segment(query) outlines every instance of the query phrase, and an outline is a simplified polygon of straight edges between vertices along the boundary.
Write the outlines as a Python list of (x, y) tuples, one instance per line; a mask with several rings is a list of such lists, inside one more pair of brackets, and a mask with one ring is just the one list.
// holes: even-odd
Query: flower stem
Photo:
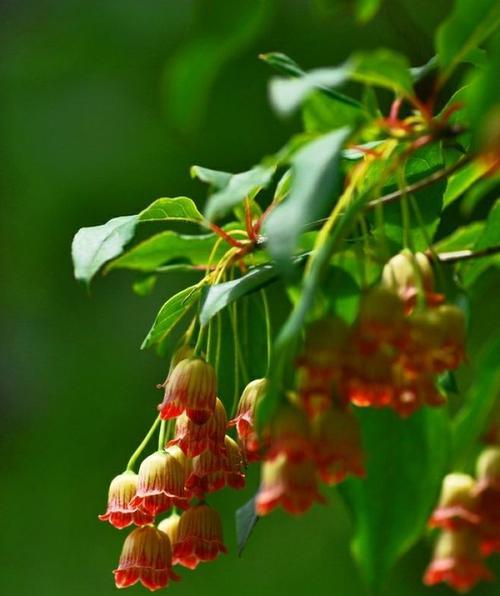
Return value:
[(126, 469), (128, 471), (133, 471), (136, 462), (138, 458), (146, 447), (157, 428), (161, 420), (160, 416), (158, 415), (153, 424), (144, 438), (129, 460)]
[(269, 305), (266, 292), (263, 288), (260, 292), (262, 300), (266, 332), (266, 353), (267, 357), (266, 370), (265, 376), (267, 376), (269, 372), (270, 366), (272, 346), (272, 332)]
[(164, 450), (165, 446), (165, 441), (166, 421), (162, 419), (160, 426), (160, 430), (158, 438), (158, 451), (160, 451)]

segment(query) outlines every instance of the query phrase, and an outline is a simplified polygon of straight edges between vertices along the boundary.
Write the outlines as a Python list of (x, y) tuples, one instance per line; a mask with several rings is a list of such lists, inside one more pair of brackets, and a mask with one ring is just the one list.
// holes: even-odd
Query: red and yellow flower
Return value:
[(476, 526), (480, 523), (481, 519), (477, 511), (477, 505), (474, 493), (476, 485), (475, 481), (470, 475), (459, 473), (453, 473), (447, 475), (444, 479), (438, 506), (434, 511), (429, 521), (430, 527), (438, 527), (450, 531), (455, 531), (465, 527), (472, 527)]
[(176, 581), (180, 579), (172, 570), (172, 553), (170, 541), (168, 535), (149, 525), (134, 529), (127, 537), (124, 543), (118, 567), (114, 572), (116, 587), (125, 588), (133, 585), (138, 582), (150, 590), (154, 591), (167, 586), (170, 580)]
[(208, 420), (214, 412), (216, 401), (216, 377), (214, 368), (202, 358), (186, 358), (178, 363), (174, 368), (163, 385), (164, 389), (164, 399), (158, 407), (162, 420), (174, 418), (185, 412), (188, 418), (198, 424), (202, 424)]
[(227, 550), (223, 543), (222, 524), (218, 512), (204, 503), (202, 503), (191, 507), (181, 515), (177, 529), (177, 537), (173, 549), (173, 564), (179, 564), (190, 569), (195, 569), (200, 562), (206, 562), (216, 559), (221, 552), (226, 554)]
[(181, 414), (176, 420), (175, 433), (174, 439), (169, 442), (169, 445), (178, 445), (187, 457), (196, 457), (208, 449), (216, 453), (223, 451), (224, 447), (224, 439), (227, 426), (227, 417), (225, 408), (221, 400), (217, 398), (215, 404), (215, 408), (213, 413), (204, 424), (198, 424), (194, 422), (185, 414)]
[(173, 453), (166, 451), (159, 451), (145, 458), (139, 467), (138, 482), (136, 496), (131, 500), (131, 505), (142, 509), (153, 516), (168, 509), (173, 506), (177, 506), (181, 508), (186, 508), (188, 503), (187, 496), (184, 488), (186, 472), (182, 464)]
[(271, 461), (265, 461), (262, 465), (260, 489), (256, 497), (256, 513), (261, 516), (266, 515), (279, 506), (291, 514), (296, 515), (301, 514), (308, 510), (314, 502), (324, 503), (325, 499), (318, 490), (318, 485), (315, 465), (312, 460), (290, 461), (285, 453), (281, 453)]
[(480, 581), (492, 579), (492, 574), (483, 562), (480, 547), (480, 542), (477, 534), (469, 529), (462, 529), (454, 532), (443, 531), (437, 541), (433, 558), (425, 573), (423, 581), (427, 585), (434, 585), (440, 583), (446, 583), (457, 590), (464, 592), (468, 591)]
[(111, 482), (109, 489), (107, 509), (105, 514), (99, 516), (100, 521), (108, 521), (116, 528), (121, 529), (134, 524), (138, 526), (149, 524), (153, 521), (153, 516), (141, 508), (132, 505), (131, 502), (136, 495), (138, 480), (137, 475), (131, 471), (127, 471), (115, 477)]
[(239, 441), (246, 461), (251, 462), (259, 461), (262, 455), (263, 447), (255, 429), (255, 417), (256, 409), (265, 392), (267, 384), (266, 379), (257, 379), (250, 382), (243, 391), (239, 401), (236, 415), (234, 419), (230, 421), (229, 425), (236, 427)]

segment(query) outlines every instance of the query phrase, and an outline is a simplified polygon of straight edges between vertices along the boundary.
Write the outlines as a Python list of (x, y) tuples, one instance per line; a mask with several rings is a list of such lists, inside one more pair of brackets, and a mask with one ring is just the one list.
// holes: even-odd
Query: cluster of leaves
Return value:
[[(411, 68), (405, 57), (386, 49), (356, 54), (339, 66), (306, 72), (285, 54), (265, 54), (260, 57), (278, 72), (268, 86), (272, 107), (283, 117), (301, 109), (304, 129), (279, 150), (249, 170), (236, 174), (193, 166), (190, 174), (209, 186), (209, 196), (203, 214), (189, 197), (160, 198), (137, 214), (115, 218), (100, 226), (81, 229), (75, 236), (72, 249), (76, 278), (87, 283), (101, 270), (129, 269), (142, 275), (133, 285), (141, 295), (153, 291), (157, 277), (187, 270), (201, 277), (197, 282), (166, 299), (141, 345), (164, 351), (173, 330), (205, 329), (229, 310), (234, 333), (239, 309), (243, 324), (263, 328), (262, 309), (244, 309), (254, 293), (277, 282), (275, 291), (285, 293), (276, 319), (283, 319), (283, 304), (287, 303), (286, 319), (273, 341), (269, 371), (270, 389), (258, 412), (260, 424), (270, 418), (287, 384), (288, 373), (306, 324), (330, 311), (350, 322), (355, 316), (360, 293), (378, 278), (384, 262), (403, 247), (427, 252), (435, 259), (443, 288), (450, 299), (467, 308), (467, 293), (486, 270), (499, 264), (500, 204), (496, 196), (500, 135), (500, 109), (497, 89), (500, 72), (500, 5), (494, 0), (460, 0), (438, 31), (435, 43), (436, 55), (423, 66)], [(367, 478), (348, 480), (340, 490), (354, 518), (353, 551), (370, 585), (378, 586), (395, 561), (421, 537), (445, 472), (453, 466), (466, 466), (498, 392), (499, 378), (494, 366), (500, 356), (500, 342), (489, 342), (481, 353), (471, 358), (472, 383), (466, 370), (459, 393), (456, 378), (443, 378), (443, 386), (462, 407), (459, 413), (425, 409), (403, 421), (390, 412), (368, 411), (360, 414), (367, 460)], [(266, 371), (263, 349), (243, 354), (251, 341), (234, 345), (235, 360), (247, 360), (257, 376)], [(169, 227), (128, 248), (137, 230), (153, 221)], [(367, 19), (378, 7), (379, 2), (359, 2), (360, 20)], [(239, 514), (242, 535), (248, 535), (249, 515)], [(200, 228), (204, 233), (179, 233), (178, 224)], [(347, 85), (360, 91), (354, 99), (341, 90)], [(476, 253), (485, 255), (480, 259), (468, 259)], [(465, 225), (454, 225), (459, 216)]]

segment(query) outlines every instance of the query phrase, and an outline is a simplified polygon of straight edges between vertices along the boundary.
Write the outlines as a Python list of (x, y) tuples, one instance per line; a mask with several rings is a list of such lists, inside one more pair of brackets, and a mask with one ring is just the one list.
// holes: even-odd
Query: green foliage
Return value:
[[(137, 215), (113, 219), (105, 225), (79, 230), (72, 245), (76, 277), (87, 282), (107, 263), (106, 270), (129, 269), (148, 275), (134, 282), (134, 292), (146, 296), (155, 290), (159, 276), (185, 270), (199, 273), (201, 281), (167, 297), (141, 347), (174, 345), (181, 322), (189, 317), (190, 325), (183, 339), (216, 366), (235, 370), (232, 378), (223, 382), (220, 395), (233, 394), (233, 411), (243, 387), (251, 380), (265, 375), (269, 383), (256, 411), (257, 427), (264, 430), (283, 401), (296, 389), (295, 364), (307, 325), (334, 313), (350, 325), (358, 322), (360, 304), (380, 280), (382, 268), (399, 251), (424, 252), (433, 262), (438, 288), (449, 301), (470, 307), (466, 292), (489, 266), (499, 264), (500, 204), (492, 202), (487, 176), (495, 180), (498, 148), (498, 102), (492, 75), (499, 69), (497, 40), (489, 54), (480, 47), (496, 29), (500, 13), (496, 2), (460, 0), (436, 36), (437, 55), (421, 66), (411, 68), (409, 59), (390, 48), (356, 52), (340, 65), (304, 71), (294, 60), (281, 53), (265, 53), (260, 58), (280, 74), (270, 80), (270, 101), (277, 113), (286, 116), (302, 108), (304, 129), (271, 155), (265, 156), (251, 169), (235, 174), (193, 165), (191, 175), (209, 186), (203, 214), (188, 197), (160, 198)], [(353, 552), (372, 591), (379, 591), (394, 564), (421, 538), (445, 473), (449, 470), (451, 431), (453, 463), (459, 462), (480, 437), (500, 383), (495, 367), (499, 345), (492, 345), (475, 361), (465, 399), (460, 373), (432, 370), (430, 382), (455, 395), (458, 415), (453, 418), (446, 408), (423, 407), (404, 420), (391, 411), (357, 410), (366, 461), (366, 478), (345, 481), (340, 488), (354, 521)], [(206, 95), (225, 59), (227, 47), (239, 48), (250, 41), (267, 10), (259, 3), (226, 15), (225, 24), (246, 13), (248, 22), (234, 33), (229, 26), (227, 42), (220, 49), (208, 33), (181, 51), (171, 71), (175, 84), (173, 110), (183, 131), (197, 124), (189, 119), (206, 103)], [(214, 233), (184, 234), (165, 228), (125, 251), (139, 223), (150, 221), (167, 227), (185, 222)], [(257, 521), (253, 498), (236, 513), (237, 540), (240, 554)], [(356, 4), (357, 19), (365, 23), (376, 15), (381, 2), (365, 0)], [(414, 281), (418, 312), (428, 300), (440, 300), (420, 279)], [(181, 83), (193, 75), (195, 96), (185, 96)], [(461, 63), (468, 64), (465, 78), (456, 67)]]
[(194, 285), (179, 292), (167, 300), (158, 313), (152, 326), (144, 340), (141, 347), (143, 350), (163, 341), (169, 333), (188, 311), (193, 304), (199, 299), (201, 290), (200, 285)]
[(294, 252), (301, 232), (312, 222), (319, 217), (326, 215), (326, 211), (338, 181), (338, 167), (341, 149), (350, 132), (348, 128), (344, 128), (319, 137), (301, 149), (292, 159), (292, 185), (290, 195), (287, 200), (276, 207), (266, 220), (263, 229), (264, 234), (268, 238), (267, 245), (270, 252), (278, 263), (286, 264)]
[(350, 479), (341, 486), (341, 493), (353, 515), (354, 527), (353, 551), (369, 585), (378, 591), (385, 577), (396, 561), (417, 541), (425, 527), (440, 488), (442, 478), (447, 468), (449, 452), (449, 430), (446, 412), (442, 411), (424, 410), (403, 421), (392, 412), (374, 411), (359, 412), (362, 429), (364, 450), (367, 458), (365, 479)]
[(136, 215), (113, 218), (103, 225), (86, 228), (82, 228), (74, 237), (72, 245), (72, 254), (75, 278), (89, 283), (92, 278), (106, 262), (120, 254), (127, 243), (133, 236), (138, 219)]
[(486, 346), (476, 359), (476, 373), (475, 380), (471, 387), (465, 400), (465, 405), (453, 422), (452, 431), (452, 453), (455, 465), (458, 469), (467, 469), (470, 459), (471, 451), (487, 427), (488, 419), (499, 396), (500, 380), (500, 371), (498, 364), (500, 357), (500, 340), (496, 338)]
[[(155, 235), (136, 245), (121, 256), (112, 261), (107, 267), (106, 272), (115, 269), (130, 269), (145, 272), (151, 272), (171, 261), (181, 261), (188, 262), (194, 265), (206, 265), (217, 241), (217, 236), (213, 234), (192, 236), (179, 234), (170, 230), (168, 230)], [(222, 257), (225, 251), (224, 247), (219, 244), (213, 255), (215, 262)]]
[(457, 0), (455, 8), (448, 19), (444, 22), (438, 32), (436, 40), (436, 46), (439, 63), (442, 71), (441, 76), (443, 80), (448, 79), (459, 63), (463, 60), (497, 29), (500, 22), (500, 6), (496, 0)]

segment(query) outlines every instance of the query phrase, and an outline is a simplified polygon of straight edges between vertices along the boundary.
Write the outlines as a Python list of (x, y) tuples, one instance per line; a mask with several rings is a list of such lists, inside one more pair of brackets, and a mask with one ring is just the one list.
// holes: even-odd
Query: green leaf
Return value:
[(259, 55), (260, 59), (265, 62), (281, 74), (297, 77), (304, 75), (304, 71), (291, 57), (279, 52), (271, 52), (269, 53), (264, 53)]
[(270, 418), (281, 398), (283, 376), (287, 365), (293, 356), (295, 344), (308, 315), (314, 307), (318, 287), (335, 251), (339, 249), (341, 243), (352, 228), (356, 217), (366, 204), (371, 196), (369, 193), (363, 193), (352, 200), (337, 204), (338, 213), (343, 210), (342, 216), (335, 218), (335, 224), (319, 249), (312, 255), (308, 268), (308, 274), (303, 277), (300, 299), (296, 304), (282, 327), (273, 347), (269, 379), (270, 383), (265, 396), (259, 404), (256, 414), (257, 426), (261, 428), (264, 423)]
[[(499, 96), (499, 86), (498, 81), (500, 70), (500, 34), (496, 34), (492, 40), (487, 67), (469, 79), (469, 85), (464, 89), (465, 102), (464, 100), (465, 110), (468, 119), (467, 123), (471, 130), (472, 142), (475, 149), (491, 151), (495, 151), (498, 146)], [(500, 3), (497, 2), (497, 9), (500, 14)]]
[(125, 246), (133, 236), (138, 219), (138, 215), (115, 217), (103, 225), (81, 228), (76, 234), (72, 243), (72, 256), (74, 267), (74, 274), (76, 279), (84, 281), (87, 285), (103, 264), (120, 254)]
[(446, 252), (450, 251), (471, 249), (482, 234), (485, 226), (484, 222), (474, 222), (465, 226), (458, 227), (452, 234), (442, 239), (434, 245), (434, 249), (438, 252)]
[(197, 223), (203, 222), (204, 218), (197, 208), (192, 199), (185, 197), (176, 197), (174, 198), (161, 198), (156, 200), (139, 214), (139, 221), (163, 221), (167, 220), (178, 221), (187, 221)]
[(460, 197), (478, 180), (483, 176), (488, 169), (488, 165), (483, 161), (476, 160), (468, 164), (448, 179), (448, 183), (444, 197), (444, 208)]
[(458, 64), (466, 59), (468, 54), (480, 45), (500, 25), (500, 3), (496, 0), (457, 0), (453, 10), (448, 18), (437, 31), (436, 42), (437, 53), (441, 71), (441, 80), (447, 80)]
[(500, 339), (496, 338), (482, 352), (476, 363), (473, 379), (473, 384), (467, 395), (465, 405), (460, 411), (453, 423), (452, 429), (453, 449), (453, 455), (455, 466), (459, 468), (464, 468), (466, 464), (468, 455), (475, 442), (480, 438), (481, 433), (485, 431), (488, 422), (488, 418), (495, 404), (500, 388), (500, 368), (498, 364), (500, 360)]
[(302, 111), (305, 131), (319, 133), (325, 133), (342, 127), (348, 125), (353, 128), (361, 122), (366, 121), (367, 117), (367, 113), (358, 108), (338, 101), (319, 92), (313, 92), (304, 102)]
[(199, 299), (201, 289), (199, 285), (195, 285), (186, 288), (173, 296), (166, 301), (158, 313), (152, 326), (142, 344), (140, 349), (145, 349), (163, 341), (174, 327), (188, 311), (193, 304)]
[(266, 219), (263, 228), (263, 234), (268, 238), (267, 247), (274, 258), (282, 265), (286, 264), (296, 249), (299, 235), (307, 224), (324, 215), (331, 203), (333, 198), (332, 194), (339, 181), (339, 160), (342, 147), (351, 131), (347, 127), (322, 136), (311, 142), (299, 151), (292, 159), (292, 187), (288, 199), (274, 209)]
[(286, 116), (294, 112), (300, 105), (313, 91), (317, 90), (326, 91), (331, 93), (333, 89), (342, 85), (347, 81), (350, 73), (349, 65), (345, 64), (338, 67), (316, 69), (306, 73), (304, 72), (300, 77), (291, 79), (278, 77), (273, 78), (270, 82), (269, 87), (269, 91), (271, 103), (275, 110), (281, 115)]
[[(138, 244), (108, 265), (106, 271), (117, 269), (129, 269), (146, 272), (153, 272), (159, 267), (173, 260), (181, 260), (196, 265), (206, 265), (218, 237), (214, 234), (200, 235), (182, 235), (170, 230), (155, 235)], [(214, 256), (214, 263), (221, 257), (227, 249), (226, 245), (220, 244)]]
[(278, 270), (276, 266), (272, 264), (268, 264), (250, 270), (246, 275), (234, 280), (206, 287), (203, 293), (202, 304), (200, 311), (200, 321), (201, 325), (205, 325), (212, 317), (232, 302), (242, 297), (259, 289), (277, 279), (278, 275)]
[(408, 61), (405, 57), (391, 50), (385, 49), (380, 49), (376, 51), (356, 54), (352, 59), (352, 68), (350, 76), (351, 79), (370, 85), (381, 86), (392, 90), (396, 93), (405, 96), (411, 96), (413, 93), (413, 83)]
[[(500, 198), (495, 204), (491, 210), (486, 221), (484, 230), (472, 249), (477, 251), (500, 245)], [(463, 263), (463, 281), (466, 286), (470, 285), (487, 269), (491, 266), (500, 264), (500, 254), (496, 254), (491, 256), (475, 259), (469, 262)]]
[(244, 549), (256, 524), (259, 519), (255, 511), (255, 497), (252, 497), (248, 502), (237, 510), (235, 515), (238, 556), (241, 556)]
[(201, 166), (193, 165), (190, 170), (191, 177), (197, 178), (201, 181), (210, 185), (217, 190), (227, 186), (233, 174), (227, 172), (209, 169)]
[(215, 193), (210, 196), (205, 210), (207, 219), (213, 221), (227, 214), (230, 210), (241, 202), (247, 197), (254, 197), (260, 189), (266, 187), (271, 180), (276, 168), (258, 165), (250, 170), (242, 173), (232, 175), (227, 181), (225, 185), (220, 187)]
[(414, 67), (410, 68), (410, 72), (414, 83), (418, 82), (428, 75), (432, 71), (437, 68), (438, 64), (437, 56), (432, 56), (426, 63), (419, 67)]
[(349, 479), (340, 486), (340, 491), (351, 513), (354, 523), (353, 552), (367, 582), (375, 591), (379, 590), (387, 574), (400, 557), (412, 547), (424, 531), (428, 517), (435, 503), (448, 462), (449, 442), (449, 429), (446, 410), (424, 408), (406, 419), (402, 419), (393, 412), (385, 410), (366, 410), (358, 412), (362, 431), (363, 449), (366, 456), (366, 477), (362, 479)]

